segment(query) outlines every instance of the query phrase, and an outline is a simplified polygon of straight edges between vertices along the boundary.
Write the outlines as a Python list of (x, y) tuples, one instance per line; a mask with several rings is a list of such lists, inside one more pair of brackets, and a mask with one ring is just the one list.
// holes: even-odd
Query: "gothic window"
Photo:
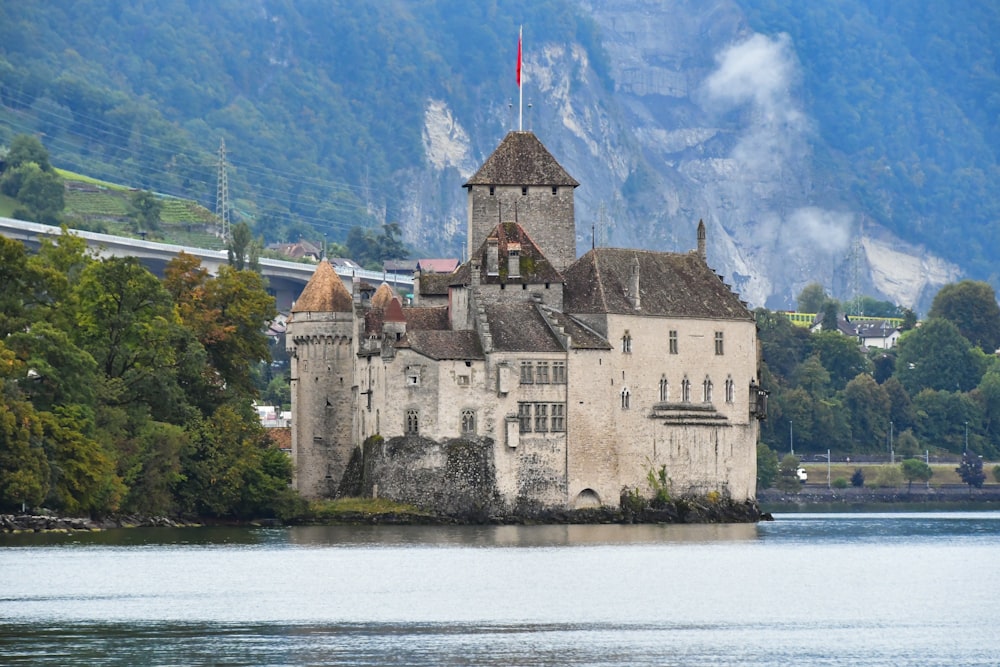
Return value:
[(703, 382), (703, 402), (708, 403), (712, 402), (713, 383), (707, 375)]
[(552, 362), (552, 383), (557, 384), (565, 384), (567, 376), (566, 373), (566, 362), (560, 361)]
[(627, 387), (622, 389), (621, 396), (621, 407), (624, 411), (630, 408), (630, 393)]
[(551, 432), (565, 432), (565, 404), (551, 404)]
[(659, 382), (659, 400), (662, 402), (667, 402), (669, 399), (669, 384), (667, 379), (664, 374), (661, 378)]
[(734, 382), (730, 375), (727, 379), (725, 383), (725, 402), (728, 404), (732, 404), (734, 401)]
[(467, 409), (461, 412), (461, 429), (463, 435), (474, 435), (476, 432), (476, 419), (475, 410)]
[(549, 362), (543, 361), (538, 361), (536, 367), (536, 371), (535, 382), (538, 384), (549, 384)]
[(684, 377), (681, 384), (681, 391), (682, 395), (681, 398), (682, 402), (686, 403), (690, 403), (690, 382), (688, 378)]
[(538, 432), (543, 433), (548, 431), (548, 418), (547, 411), (548, 405), (546, 404), (540, 403), (535, 405), (535, 431)]
[(519, 427), (520, 433), (531, 433), (531, 403), (518, 403), (518, 411)]
[(533, 384), (533, 362), (529, 361), (522, 361), (520, 365), (520, 384)]
[(715, 331), (715, 355), (724, 355), (723, 336), (723, 332), (719, 331)]
[(417, 409), (406, 410), (406, 417), (405, 430), (408, 435), (415, 435), (419, 434), (419, 413)]
[(622, 338), (622, 352), (629, 355), (632, 351), (632, 339), (630, 333), (626, 330)]
[(669, 345), (669, 353), (674, 355), (678, 354), (678, 336), (676, 330), (671, 330), (668, 337)]

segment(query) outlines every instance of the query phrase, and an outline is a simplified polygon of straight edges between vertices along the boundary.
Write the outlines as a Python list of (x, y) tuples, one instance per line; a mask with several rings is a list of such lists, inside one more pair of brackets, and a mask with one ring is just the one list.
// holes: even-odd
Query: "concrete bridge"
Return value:
[[(71, 230), (72, 234), (81, 237), (99, 256), (136, 257), (153, 272), (162, 277), (165, 264), (182, 252), (198, 257), (203, 267), (213, 274), (217, 273), (220, 266), (226, 264), (228, 259), (227, 252), (155, 242), (79, 230)], [(276, 298), (278, 311), (288, 312), (315, 270), (315, 265), (260, 257), (261, 272), (268, 280), (269, 292)], [(60, 228), (42, 224), (0, 217), (0, 234), (23, 242), (30, 247), (37, 248), (41, 238), (58, 238), (62, 233)], [(413, 276), (401, 276), (372, 271), (337, 268), (337, 272), (350, 291), (355, 280), (361, 280), (377, 286), (385, 281), (399, 293), (408, 294), (412, 292)]]

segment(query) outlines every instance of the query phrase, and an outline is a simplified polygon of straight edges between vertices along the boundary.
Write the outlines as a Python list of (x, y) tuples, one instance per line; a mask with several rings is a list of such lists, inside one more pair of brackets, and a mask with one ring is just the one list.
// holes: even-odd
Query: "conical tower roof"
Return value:
[(575, 187), (580, 184), (571, 177), (532, 132), (522, 131), (512, 131), (507, 134), (500, 144), (476, 173), (469, 180), (464, 187), (469, 187), (474, 185), (569, 186)]
[(370, 307), (385, 308), (393, 298), (393, 293), (391, 287), (385, 282), (383, 282), (374, 293), (370, 301)]
[(292, 307), (292, 313), (301, 312), (352, 312), (353, 300), (342, 280), (328, 261), (324, 259), (319, 264), (313, 275)]

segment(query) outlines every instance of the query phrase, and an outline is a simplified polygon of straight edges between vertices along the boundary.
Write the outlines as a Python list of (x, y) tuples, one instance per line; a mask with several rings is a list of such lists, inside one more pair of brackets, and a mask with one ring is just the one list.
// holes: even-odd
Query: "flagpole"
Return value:
[(523, 26), (519, 26), (518, 56), (517, 69), (517, 80), (519, 92), (519, 131), (523, 131), (523, 97), (521, 81), (522, 53), (522, 40)]

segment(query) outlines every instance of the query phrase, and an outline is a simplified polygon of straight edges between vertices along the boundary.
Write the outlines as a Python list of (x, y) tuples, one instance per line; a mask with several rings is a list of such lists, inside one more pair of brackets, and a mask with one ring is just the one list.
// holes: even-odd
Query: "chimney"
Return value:
[(628, 299), (634, 310), (640, 310), (641, 306), (640, 302), (639, 269), (638, 255), (634, 255), (631, 270), (628, 288)]
[(698, 254), (702, 261), (707, 263), (706, 244), (706, 229), (703, 221), (699, 219), (699, 223), (697, 229), (697, 234)]

